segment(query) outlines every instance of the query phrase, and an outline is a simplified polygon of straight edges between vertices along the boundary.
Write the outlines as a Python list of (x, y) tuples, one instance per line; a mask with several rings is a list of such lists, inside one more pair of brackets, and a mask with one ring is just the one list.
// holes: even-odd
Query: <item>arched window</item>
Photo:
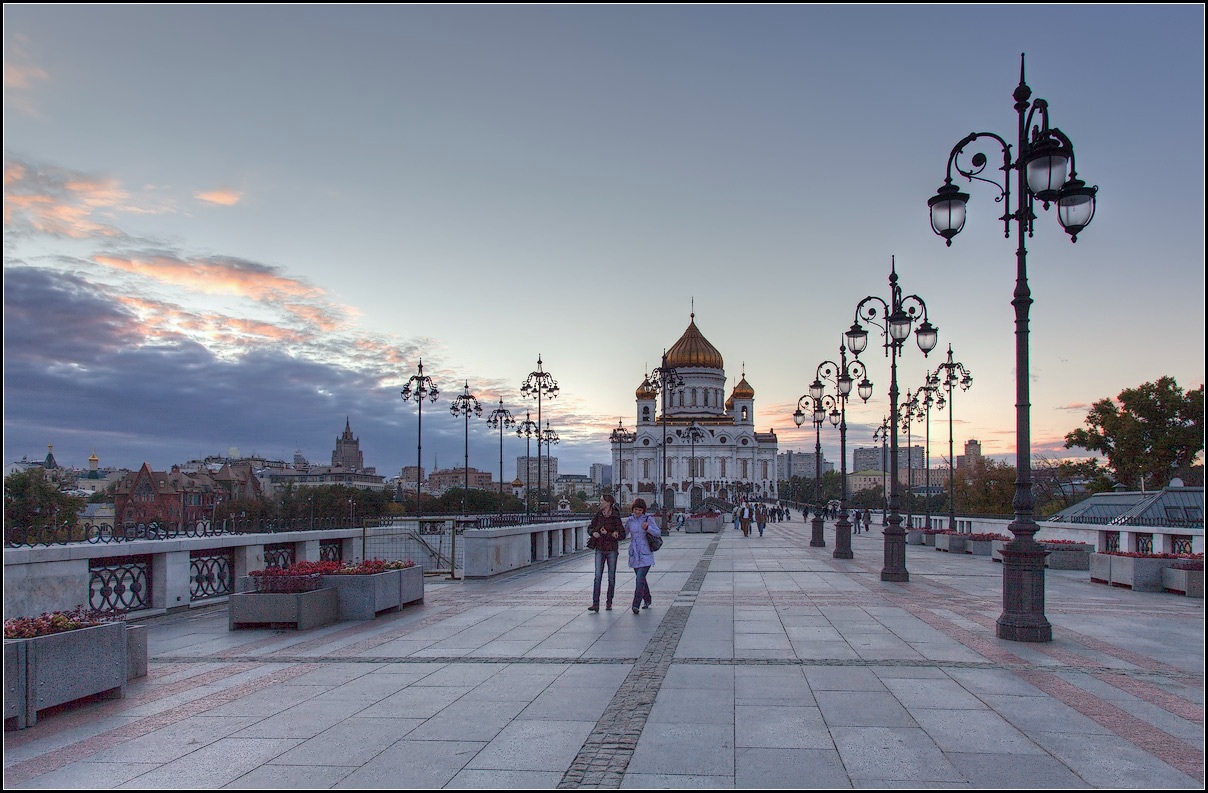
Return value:
[(744, 422), (748, 419), (748, 408), (745, 406), (743, 406), (741, 412), (741, 417)]
[(691, 391), (691, 399), (690, 403), (694, 408), (697, 404), (697, 389), (693, 388)]
[(650, 421), (650, 406), (644, 406), (642, 410), (642, 419), (645, 423)]

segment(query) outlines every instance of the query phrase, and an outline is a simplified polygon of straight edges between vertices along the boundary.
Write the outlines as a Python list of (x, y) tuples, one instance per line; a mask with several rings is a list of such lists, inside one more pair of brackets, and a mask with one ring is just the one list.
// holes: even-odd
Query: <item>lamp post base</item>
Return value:
[(836, 524), (835, 531), (835, 549), (832, 554), (832, 558), (839, 559), (853, 559), (854, 557), (851, 547), (851, 529), (852, 525), (846, 517), (842, 517)]
[(1003, 599), (1004, 609), (996, 623), (996, 634), (999, 639), (1024, 642), (1052, 642), (1052, 628), (1044, 613), (1045, 591), (1045, 557), (1049, 553), (1028, 534), (1025, 539), (1021, 537), (1006, 545), (1001, 552), (1003, 559)]
[(810, 547), (826, 547), (824, 536), (824, 520), (816, 514), (811, 523), (812, 532), (811, 533)]
[(894, 514), (889, 517), (889, 525), (883, 530), (884, 540), (884, 565), (879, 580), (887, 582), (909, 582), (909, 574), (905, 566), (906, 545), (906, 534), (901, 525), (902, 519), (900, 515)]

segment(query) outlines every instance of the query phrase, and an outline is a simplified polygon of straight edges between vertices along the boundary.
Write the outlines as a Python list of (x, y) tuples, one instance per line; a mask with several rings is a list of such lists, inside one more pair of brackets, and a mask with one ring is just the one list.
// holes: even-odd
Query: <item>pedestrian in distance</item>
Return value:
[(608, 582), (606, 596), (606, 610), (611, 610), (615, 592), (616, 570), (619, 552), (619, 543), (624, 537), (624, 528), (620, 515), (616, 509), (615, 498), (610, 494), (603, 494), (601, 507), (594, 516), (589, 527), (589, 542), (593, 544), (595, 561), (592, 603), (587, 610), (598, 613), (603, 575), (606, 566), (608, 573)]
[(869, 533), (871, 522), (871, 514), (870, 509), (866, 507), (863, 512), (863, 528), (865, 533)]
[(739, 521), (740, 527), (743, 533), (744, 537), (750, 537), (751, 523), (754, 516), (753, 510), (747, 502), (743, 501), (740, 506), (739, 511)]
[(756, 521), (760, 538), (763, 537), (768, 521), (768, 511), (765, 504), (760, 503), (756, 508)]
[(638, 498), (633, 501), (631, 516), (624, 521), (625, 529), (629, 536), (628, 562), (635, 574), (635, 590), (631, 609), (634, 615), (639, 614), (639, 607), (648, 609), (653, 601), (647, 580), (648, 571), (654, 564), (654, 556), (647, 539), (647, 532), (661, 538), (661, 532), (655, 520), (646, 513), (647, 506), (644, 499)]

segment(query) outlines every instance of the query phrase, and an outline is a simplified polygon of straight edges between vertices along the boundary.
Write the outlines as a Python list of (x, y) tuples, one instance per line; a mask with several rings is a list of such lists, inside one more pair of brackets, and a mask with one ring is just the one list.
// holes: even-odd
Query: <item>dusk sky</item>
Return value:
[[(862, 297), (887, 297), (891, 255), (905, 291), (924, 298), (940, 344), (926, 359), (911, 341), (899, 365), (901, 391), (918, 387), (952, 347), (975, 381), (955, 398), (955, 444), (977, 437), (985, 454), (1013, 461), (1015, 449), (1014, 224), (1005, 240), (996, 189), (968, 181), (969, 221), (950, 249), (929, 229), (927, 201), (941, 184), (952, 145), (974, 130), (1017, 137), (1012, 95), (1025, 51), (1027, 82), (1076, 149), (1078, 176), (1099, 189), (1095, 220), (1072, 245), (1052, 210), (1039, 211), (1029, 250), (1033, 453), (1057, 456), (1094, 401), (1169, 374), (1185, 389), (1204, 383), (1204, 6), (1190, 4), (994, 6), (175, 6), (5, 5), (4, 20), (4, 462), (54, 453), (60, 464), (84, 467), (94, 450), (104, 466), (160, 468), (229, 450), (326, 464), (348, 418), (369, 464), (388, 477), (416, 461), (417, 408), (398, 394), (421, 359), (442, 393), (423, 409), (424, 468), (461, 466), (465, 424), (448, 409), (466, 381), (485, 409), (537, 410), (518, 390), (540, 355), (562, 389), (542, 410), (562, 439), (553, 451), (564, 474), (609, 461), (608, 433), (619, 421), (634, 428), (634, 390), (695, 316), (699, 329), (724, 357), (729, 389), (744, 372), (755, 393), (757, 430), (776, 429), (782, 450), (813, 451), (813, 428), (798, 429), (790, 417), (821, 360), (833, 357)], [(865, 355), (875, 397), (849, 409), (848, 448), (866, 446), (888, 408), (889, 363), (872, 341)], [(470, 419), (470, 465), (498, 475), (499, 434)], [(932, 464), (947, 454), (948, 410), (932, 413)], [(526, 445), (511, 432), (504, 437), (505, 477)], [(838, 430), (822, 429), (826, 458), (838, 461)]]

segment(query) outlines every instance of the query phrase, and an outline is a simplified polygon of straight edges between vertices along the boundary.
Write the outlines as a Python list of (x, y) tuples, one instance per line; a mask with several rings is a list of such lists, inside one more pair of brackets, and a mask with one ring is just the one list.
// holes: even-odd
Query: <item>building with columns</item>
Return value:
[(777, 499), (777, 437), (773, 431), (757, 432), (754, 425), (754, 390), (744, 376), (726, 397), (726, 379), (722, 355), (700, 332), (691, 313), (689, 326), (666, 354), (666, 366), (674, 369), (684, 383), (669, 393), (657, 393), (646, 377), (635, 391), (636, 425), (631, 441), (612, 443), (613, 480), (622, 506), (641, 496), (651, 505), (670, 510), (692, 510), (711, 498), (733, 503), (744, 494), (756, 499)]

